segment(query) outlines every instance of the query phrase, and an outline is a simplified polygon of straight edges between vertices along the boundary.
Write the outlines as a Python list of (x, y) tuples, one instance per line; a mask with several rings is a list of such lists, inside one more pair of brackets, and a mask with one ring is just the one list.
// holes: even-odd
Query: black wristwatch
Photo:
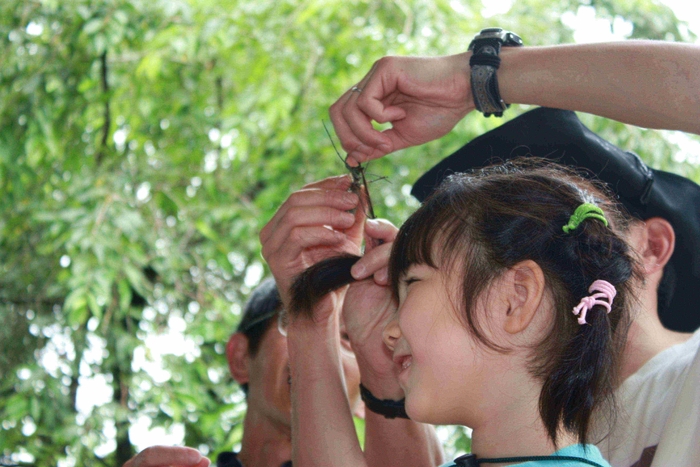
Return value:
[(487, 117), (494, 115), (500, 118), (509, 105), (504, 102), (500, 95), (496, 72), (500, 65), (500, 55), (501, 47), (518, 47), (523, 45), (523, 41), (517, 34), (498, 28), (485, 28), (471, 41), (468, 50), (473, 52), (470, 59), (472, 96), (477, 109)]
[(364, 385), (360, 384), (360, 394), (366, 408), (389, 419), (400, 418), (410, 419), (409, 418), (405, 410), (405, 399), (397, 400), (379, 399), (372, 394)]

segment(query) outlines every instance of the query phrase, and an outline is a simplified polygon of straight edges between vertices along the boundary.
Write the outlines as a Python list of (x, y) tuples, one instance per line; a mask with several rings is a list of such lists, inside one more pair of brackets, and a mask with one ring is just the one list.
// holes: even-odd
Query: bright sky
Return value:
[[(136, 348), (133, 370), (145, 370), (158, 381), (166, 381), (170, 375), (162, 366), (163, 355), (176, 355), (191, 361), (198, 356), (198, 346), (183, 334), (187, 323), (180, 317), (174, 316), (169, 321), (169, 331), (165, 334), (150, 336), (144, 346)], [(575, 31), (574, 38), (577, 43), (599, 42), (624, 39), (631, 31), (631, 25), (623, 21), (614, 21), (612, 29), (606, 20), (596, 19), (592, 7), (580, 7), (577, 13), (564, 16), (562, 20)], [(184, 437), (184, 425), (176, 424), (168, 430), (159, 427), (151, 429), (149, 418), (141, 417), (131, 426), (130, 437), (138, 451), (155, 444), (174, 445), (182, 444)], [(80, 385), (78, 392), (78, 411), (86, 417), (97, 406), (104, 404), (111, 399), (111, 388), (104, 376), (91, 374), (86, 364), (81, 370)], [(700, 3), (696, 0), (660, 0), (673, 9), (679, 19), (688, 23), (688, 28), (700, 38)], [(41, 361), (50, 373), (58, 368), (58, 355), (69, 350), (70, 340), (56, 329), (50, 330), (52, 344), (45, 349)], [(700, 164), (700, 143), (679, 132), (666, 132), (668, 138), (681, 146), (680, 159), (688, 159)], [(515, 0), (483, 0), (485, 17), (507, 13)], [(86, 363), (102, 361), (105, 344), (98, 338), (90, 339), (90, 351), (85, 355)], [(97, 455), (106, 455), (116, 448), (116, 429), (113, 425), (105, 427), (104, 434), (108, 441), (97, 449)], [(261, 265), (246, 278), (246, 285), (253, 287), (259, 282), (262, 271)], [(32, 458), (25, 452), (13, 457), (14, 461), (33, 462)], [(438, 430), (438, 434), (445, 442), (451, 431)], [(59, 467), (71, 467), (75, 464), (68, 462), (59, 463)], [(30, 432), (37, 429), (28, 424), (26, 430)], [(164, 311), (151, 309), (152, 313)], [(198, 447), (204, 451), (207, 447)]]

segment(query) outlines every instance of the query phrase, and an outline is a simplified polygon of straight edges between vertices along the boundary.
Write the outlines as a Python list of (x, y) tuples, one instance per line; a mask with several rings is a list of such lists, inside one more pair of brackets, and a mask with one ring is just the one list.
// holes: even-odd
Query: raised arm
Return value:
[[(426, 465), (435, 465), (441, 461), (441, 452), (432, 428), (406, 420), (388, 420), (375, 414), (368, 414), (366, 421), (366, 453), (360, 449), (345, 389), (340, 348), (341, 304), (349, 298), (340, 292), (319, 303), (312, 319), (300, 317), (291, 320), (287, 331), (292, 385), (292, 437), (294, 466), (301, 466)], [(356, 210), (356, 224), (350, 226), (338, 221), (349, 207), (337, 202), (345, 197), (347, 186), (325, 181), (292, 195), (261, 233), (264, 254), (280, 288), (288, 287), (294, 277), (315, 262), (338, 252), (357, 253), (356, 226), (362, 226), (361, 209)], [(376, 365), (366, 363), (374, 358), (358, 347), (356, 354), (363, 381), (382, 398), (402, 398), (401, 393), (396, 393), (396, 381), (378, 371)], [(364, 310), (364, 319), (381, 317), (393, 303), (384, 286), (375, 285), (371, 279), (362, 283), (371, 283), (378, 294), (368, 294), (372, 290), (356, 289), (349, 300)], [(358, 320), (346, 320), (349, 335), (367, 331)], [(280, 290), (288, 305), (289, 292)], [(331, 225), (335, 226), (332, 233), (323, 232)]]
[[(535, 47), (502, 48), (498, 79), (501, 96), (508, 103), (531, 104), (586, 112), (644, 127), (677, 130), (700, 134), (700, 45), (652, 41), (624, 41), (608, 43)], [(469, 51), (461, 54), (433, 58), (417, 57), (385, 57), (376, 62), (354, 91), (349, 89), (331, 108), (331, 118), (342, 145), (352, 158), (359, 162), (380, 157), (391, 152), (437, 139), (451, 130), (458, 121), (474, 108), (470, 88)], [(371, 120), (392, 123), (392, 128), (383, 132), (373, 130)]]
[[(353, 268), (354, 276), (358, 281), (352, 284), (346, 294), (343, 309), (344, 322), (358, 361), (362, 383), (377, 399), (402, 400), (404, 395), (398, 383), (397, 367), (393, 360), (391, 351), (384, 344), (382, 336), (386, 324), (393, 319), (396, 312), (396, 304), (388, 286), (387, 267), (392, 244), (399, 230), (385, 219), (367, 220), (365, 227), (365, 236), (382, 241), (379, 246), (366, 249), (363, 257)], [(442, 450), (433, 426), (414, 422), (403, 418), (386, 418), (382, 415), (366, 410), (365, 437), (365, 460), (369, 466), (401, 466), (412, 465), (419, 466), (438, 465), (443, 462)], [(365, 242), (376, 245), (380, 242)]]

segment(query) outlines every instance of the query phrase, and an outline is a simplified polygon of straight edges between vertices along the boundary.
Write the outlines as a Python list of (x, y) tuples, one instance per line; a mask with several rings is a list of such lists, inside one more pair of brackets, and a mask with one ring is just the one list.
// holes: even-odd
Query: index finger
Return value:
[[(372, 219), (365, 222), (365, 234), (367, 238), (382, 240), (382, 243), (366, 241), (367, 248), (363, 257), (352, 267), (351, 272), (352, 276), (357, 280), (362, 280), (384, 269), (388, 266), (389, 258), (393, 242), (398, 232), (398, 228), (389, 221), (385, 219)], [(373, 248), (369, 248), (373, 243), (379, 245)]]
[[(365, 145), (355, 133), (349, 124), (344, 114), (344, 106), (354, 106), (353, 98), (355, 93), (350, 90), (343, 94), (339, 100), (330, 107), (329, 114), (337, 136), (343, 149), (350, 155), (348, 162), (354, 165), (365, 161), (367, 156), (373, 153), (373, 149)], [(360, 114), (357, 118), (365, 120), (363, 124), (367, 126), (369, 131), (380, 133), (371, 127), (371, 120), (368, 116)]]
[(389, 262), (390, 255), (392, 247), (392, 243), (386, 243), (376, 247), (367, 253), (366, 253), (355, 263), (351, 269), (351, 274), (355, 280), (362, 280), (369, 277), (379, 271), (387, 267)]

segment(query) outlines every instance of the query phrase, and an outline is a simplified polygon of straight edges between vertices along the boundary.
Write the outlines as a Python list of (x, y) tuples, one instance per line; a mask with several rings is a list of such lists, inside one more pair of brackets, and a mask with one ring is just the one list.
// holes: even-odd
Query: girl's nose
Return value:
[(388, 322), (383, 331), (383, 340), (386, 346), (392, 351), (394, 350), (396, 343), (401, 336), (401, 332), (398, 323), (398, 317), (394, 317), (391, 321)]

